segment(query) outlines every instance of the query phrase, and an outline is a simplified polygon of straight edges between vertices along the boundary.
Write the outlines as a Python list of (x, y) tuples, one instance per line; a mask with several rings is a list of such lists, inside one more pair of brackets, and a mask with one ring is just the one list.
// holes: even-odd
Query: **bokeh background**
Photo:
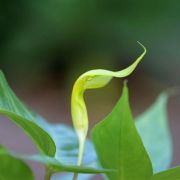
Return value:
[[(102, 68), (113, 70), (118, 70), (127, 66), (135, 60), (140, 54), (142, 50), (137, 43), (138, 40), (145, 45), (149, 52), (133, 74), (128, 78), (129, 82), (131, 105), (135, 116), (141, 113), (151, 104), (161, 91), (167, 88), (180, 85), (180, 1), (176, 0), (143, 1), (143, 0), (134, 1), (112, 0), (88, 0), (84, 1), (80, 0), (7, 0), (0, 2), (0, 68), (5, 74), (11, 86), (19, 97), (27, 104), (50, 121), (71, 124), (70, 107), (70, 96), (73, 83), (78, 76), (84, 72), (91, 69)], [(88, 92), (86, 96), (89, 111), (91, 127), (109, 113), (120, 95), (121, 89), (122, 81), (118, 80), (114, 80), (111, 84), (100, 90)], [(5, 144), (6, 146), (19, 152), (28, 153), (36, 152), (35, 148), (29, 140), (20, 130), (1, 116), (0, 135), (0, 144)], [(169, 115), (169, 122), (174, 143), (174, 158), (172, 166), (180, 164), (180, 142), (178, 137), (180, 136), (180, 115), (179, 111), (180, 103), (180, 97), (176, 96), (170, 100), (168, 109)], [(42, 180), (43, 168), (37, 164), (33, 164), (33, 167), (36, 171), (36, 176), (38, 180)]]

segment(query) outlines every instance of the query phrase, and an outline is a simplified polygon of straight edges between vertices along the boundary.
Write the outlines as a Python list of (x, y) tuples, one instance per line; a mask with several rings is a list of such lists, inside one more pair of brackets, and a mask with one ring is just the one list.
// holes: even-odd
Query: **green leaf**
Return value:
[(45, 165), (47, 164), (49, 165), (52, 172), (56, 173), (61, 172), (73, 172), (77, 173), (94, 174), (103, 173), (107, 172), (111, 172), (114, 170), (99, 168), (95, 168), (82, 166), (70, 165), (65, 165), (60, 162), (54, 158), (43, 155), (21, 155), (15, 154), (15, 156), (24, 160), (26, 160), (38, 162)]
[(26, 134), (31, 137), (31, 138), (36, 145), (42, 153), (47, 155), (50, 156), (54, 156), (56, 151), (56, 148), (54, 143), (52, 139), (46, 131), (39, 125), (34, 116), (19, 100), (15, 95), (8, 85), (8, 84), (2, 72), (0, 70), (0, 113), (8, 118), (14, 122), (17, 126), (21, 127)]
[(180, 167), (175, 167), (177, 168), (170, 169), (166, 171), (162, 172), (159, 173), (154, 175), (150, 180), (179, 180), (180, 178)]
[(125, 84), (123, 90), (123, 94), (119, 101), (111, 113), (102, 121), (93, 128), (92, 133), (92, 139), (94, 143), (99, 159), (103, 168), (112, 169), (116, 169), (118, 172), (111, 172), (107, 173), (109, 180), (117, 180), (121, 179), (126, 180), (145, 180), (149, 179), (152, 175), (152, 168), (150, 160), (141, 140), (136, 129), (135, 124), (132, 117), (128, 101), (128, 90)]
[(37, 154), (38, 155), (24, 155), (14, 154), (16, 157), (21, 158), (25, 160), (35, 161), (41, 163), (45, 165), (48, 164), (53, 172), (62, 172), (66, 171), (68, 172), (87, 173), (92, 174), (108, 172), (111, 170), (106, 170), (101, 168), (98, 166), (96, 153), (92, 144), (89, 140), (86, 140), (85, 147), (85, 155), (83, 159), (83, 165), (85, 166), (76, 166), (77, 159), (78, 155), (78, 141), (77, 136), (73, 129), (65, 125), (56, 124), (52, 124), (45, 121), (42, 117), (38, 116), (36, 117), (41, 124), (51, 136), (54, 141), (55, 141), (57, 149), (55, 158)]
[[(61, 126), (48, 123), (42, 118), (36, 114), (31, 112), (16, 96), (10, 88), (2, 72), (0, 70), (0, 113), (8, 118), (23, 130), (32, 140), (40, 151), (42, 155), (40, 155), (41, 162), (50, 168), (53, 166), (58, 172), (65, 171), (71, 172), (92, 173), (104, 172), (103, 168), (93, 167), (81, 167), (75, 166), (77, 160), (78, 146), (78, 140), (74, 141), (77, 136), (73, 136), (76, 134), (71, 132), (71, 135), (67, 135), (70, 131), (65, 128), (61, 128)], [(96, 158), (95, 152), (90, 155), (90, 151), (87, 152), (88, 157), (84, 161), (84, 165), (89, 165), (92, 160), (93, 162)], [(93, 148), (91, 144), (87, 142), (86, 147), (93, 152)], [(39, 160), (39, 156), (37, 156), (37, 161)], [(31, 158), (36, 161), (36, 158)], [(65, 130), (67, 132), (65, 135)], [(41, 157), (46, 157), (44, 159)]]
[(152, 162), (154, 172), (159, 172), (168, 169), (170, 166), (172, 159), (173, 152), (172, 147), (172, 142), (170, 133), (168, 125), (167, 110), (167, 103), (169, 95), (166, 93), (162, 93), (157, 99), (155, 103), (144, 113), (139, 117), (138, 117), (136, 122), (136, 126), (139, 132), (145, 147), (149, 155)]
[(16, 158), (11, 155), (2, 147), (0, 147), (0, 179), (3, 180), (34, 180), (34, 178), (31, 170), (28, 166), (28, 165), (23, 162), (23, 161)]

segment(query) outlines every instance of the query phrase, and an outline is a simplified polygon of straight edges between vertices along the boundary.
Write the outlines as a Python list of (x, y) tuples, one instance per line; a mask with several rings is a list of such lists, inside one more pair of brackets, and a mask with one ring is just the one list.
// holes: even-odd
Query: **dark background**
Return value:
[[(136, 116), (145, 110), (154, 100), (161, 91), (167, 88), (180, 85), (180, 1), (176, 0), (143, 1), (141, 0), (133, 1), (125, 0), (88, 0), (84, 1), (80, 0), (8, 0), (4, 1), (0, 1), (0, 68), (5, 74), (11, 86), (20, 98), (32, 108), (52, 122), (62, 122), (71, 124), (70, 107), (70, 96), (73, 83), (78, 76), (89, 69), (104, 68), (110, 70), (119, 70), (127, 66), (135, 60), (140, 54), (142, 50), (137, 43), (138, 40), (146, 46), (148, 53), (131, 77), (129, 77), (130, 99), (134, 115)], [(110, 111), (120, 95), (122, 82), (119, 80), (113, 80), (113, 82), (104, 89), (88, 92), (86, 98), (90, 116), (91, 127), (105, 116)], [(35, 147), (31, 143), (18, 128), (8, 121), (1, 117), (0, 134), (0, 144), (5, 144), (6, 146), (19, 152), (31, 153), (36, 151)], [(173, 165), (180, 165), (180, 157), (178, 152), (180, 151), (179, 132), (180, 125), (179, 116), (180, 97), (176, 96), (170, 100), (168, 111), (169, 111), (170, 126), (174, 142), (174, 158)], [(42, 179), (42, 169), (39, 165), (33, 164), (38, 180)]]

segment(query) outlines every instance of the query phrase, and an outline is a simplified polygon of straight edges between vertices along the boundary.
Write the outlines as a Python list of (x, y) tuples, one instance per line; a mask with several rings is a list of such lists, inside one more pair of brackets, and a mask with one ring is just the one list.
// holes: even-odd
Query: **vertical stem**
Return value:
[(43, 180), (50, 180), (52, 175), (52, 174), (51, 170), (47, 167), (46, 166), (45, 173), (45, 179)]
[(73, 180), (78, 180), (78, 173), (74, 173), (73, 178)]
[[(77, 166), (81, 166), (83, 158), (84, 149), (85, 141), (86, 137), (82, 136), (79, 136), (79, 152), (78, 157)], [(74, 173), (73, 180), (78, 180), (78, 173)]]
[(83, 136), (81, 139), (80, 137), (79, 147), (79, 151), (77, 165), (80, 166), (81, 166), (83, 158), (84, 148), (85, 143), (85, 139)]

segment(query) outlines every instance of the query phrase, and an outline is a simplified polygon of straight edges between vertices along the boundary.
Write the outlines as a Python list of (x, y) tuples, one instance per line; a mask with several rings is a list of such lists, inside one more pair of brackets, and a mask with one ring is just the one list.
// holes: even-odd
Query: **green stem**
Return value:
[(74, 173), (73, 178), (73, 180), (78, 180), (78, 173)]
[[(83, 158), (84, 149), (85, 141), (86, 138), (83, 136), (79, 136), (79, 152), (78, 157), (77, 166), (81, 166)], [(74, 173), (73, 180), (78, 180), (78, 173)]]
[(51, 170), (47, 167), (46, 166), (45, 173), (45, 180), (50, 180), (52, 175), (52, 174)]
[(84, 149), (85, 141), (86, 138), (82, 137), (84, 138), (81, 138), (79, 144), (80, 142), (79, 147), (79, 151), (77, 165), (80, 166), (81, 166), (83, 158)]

